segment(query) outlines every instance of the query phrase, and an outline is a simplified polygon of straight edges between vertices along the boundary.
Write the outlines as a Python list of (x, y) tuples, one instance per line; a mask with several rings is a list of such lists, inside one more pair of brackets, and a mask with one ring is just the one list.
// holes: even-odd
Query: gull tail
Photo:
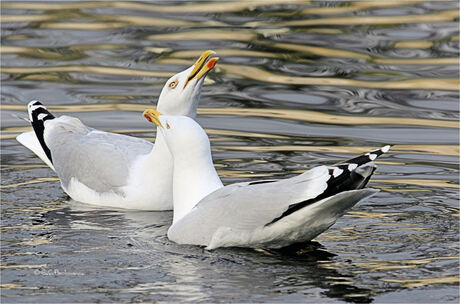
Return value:
[[(373, 164), (371, 162), (383, 154), (389, 151), (391, 145), (387, 145), (381, 148), (337, 164), (328, 168), (329, 172), (329, 177), (326, 189), (316, 197), (290, 205), (284, 213), (270, 222), (266, 226), (270, 225), (287, 216), (305, 207), (326, 199), (332, 198), (340, 193), (340, 197), (345, 197), (347, 191), (363, 189), (367, 184), (377, 167)], [(368, 191), (363, 190), (358, 200), (349, 200), (349, 202), (354, 201), (354, 203), (349, 206), (342, 211), (344, 211), (356, 204), (359, 200), (376, 192), (377, 190), (368, 189)]]
[(331, 177), (328, 181), (328, 188), (326, 191), (332, 191), (332, 195), (344, 191), (364, 188), (377, 167), (373, 164), (371, 162), (383, 154), (389, 151), (391, 147), (389, 144), (379, 149), (374, 150), (359, 156), (337, 164), (334, 166), (328, 168), (331, 175)]
[(52, 159), (51, 152), (46, 144), (44, 139), (45, 121), (50, 120), (55, 118), (55, 116), (51, 114), (41, 102), (35, 100), (28, 103), (28, 111), (29, 119), (33, 127), (34, 131), (22, 133), (16, 139), (22, 144), (26, 147), (31, 150), (45, 162), (48, 166), (54, 170), (54, 167), (52, 163)]

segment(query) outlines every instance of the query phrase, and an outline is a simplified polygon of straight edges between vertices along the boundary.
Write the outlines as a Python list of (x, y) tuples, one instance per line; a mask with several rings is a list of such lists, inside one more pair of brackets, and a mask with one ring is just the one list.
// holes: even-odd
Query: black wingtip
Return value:
[(380, 156), (386, 153), (391, 149), (391, 145), (386, 145), (382, 147), (371, 151), (354, 158), (344, 161), (341, 162), (333, 166), (336, 167), (343, 167), (344, 165), (348, 165), (348, 170), (351, 171), (360, 166), (373, 161)]
[(329, 167), (329, 170), (331, 175), (331, 179), (340, 179), (346, 176), (350, 176), (350, 174), (358, 168), (371, 162), (378, 158), (380, 156), (386, 153), (391, 149), (391, 145), (386, 145), (382, 147), (371, 151), (354, 158), (339, 163), (333, 166)]
[(55, 118), (46, 108), (39, 100), (34, 100), (28, 103), (28, 109), (29, 119), (31, 123), (38, 140), (41, 146), (51, 163), (52, 163), (51, 151), (49, 149), (44, 140), (44, 136), (45, 126), (44, 122)]
[(31, 122), (39, 120), (45, 121), (46, 120), (55, 118), (40, 101), (36, 100), (34, 100), (28, 103), (28, 110), (29, 118)]
[(29, 107), (39, 105), (43, 105), (40, 101), (36, 100), (32, 100), (34, 101), (29, 102)]
[[(389, 144), (385, 146), (332, 166), (328, 168), (330, 177), (327, 181), (327, 188), (320, 194), (316, 197), (290, 205), (286, 211), (278, 217), (274, 219), (264, 226), (268, 226), (293, 213), (308, 205), (312, 204), (328, 197), (331, 197), (341, 192), (364, 188), (367, 184), (375, 171), (376, 167), (366, 165), (374, 160), (381, 155), (389, 151), (391, 147)], [(368, 169), (361, 172), (356, 169), (361, 167)]]

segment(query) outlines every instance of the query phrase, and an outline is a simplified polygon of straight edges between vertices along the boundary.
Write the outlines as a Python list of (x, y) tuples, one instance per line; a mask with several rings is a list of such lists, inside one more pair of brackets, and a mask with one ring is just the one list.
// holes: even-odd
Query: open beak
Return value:
[(200, 79), (204, 76), (212, 69), (213, 69), (217, 62), (219, 58), (217, 57), (216, 57), (209, 59), (212, 55), (216, 54), (214, 51), (210, 50), (203, 52), (199, 59), (194, 63), (194, 68), (190, 74), (184, 86), (184, 88), (186, 87), (191, 80), (195, 79), (199, 80)]
[(160, 127), (164, 128), (163, 127), (159, 119), (159, 118), (162, 114), (156, 110), (154, 109), (148, 109), (143, 112), (143, 116), (150, 122), (155, 124), (156, 126)]

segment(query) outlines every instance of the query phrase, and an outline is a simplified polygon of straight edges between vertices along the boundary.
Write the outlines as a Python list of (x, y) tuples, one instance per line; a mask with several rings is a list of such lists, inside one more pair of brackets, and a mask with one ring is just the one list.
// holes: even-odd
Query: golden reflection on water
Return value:
[(4, 185), (0, 185), (0, 189), (13, 188), (24, 185), (28, 185), (33, 184), (47, 182), (58, 182), (60, 178), (56, 177), (38, 177), (40, 178), (36, 178), (26, 181), (12, 184)]
[[(225, 115), (263, 117), (282, 119), (286, 119), (316, 123), (336, 125), (409, 125), (448, 128), (459, 128), (458, 121), (453, 121), (430, 119), (424, 119), (405, 117), (387, 117), (351, 115), (341, 115), (305, 110), (279, 109), (245, 108), (198, 108), (198, 114), (205, 115)], [(105, 104), (73, 105), (52, 105), (48, 106), (50, 111), (63, 113), (72, 112), (118, 111), (133, 111), (141, 113), (148, 107), (152, 105), (117, 103), (107, 103)], [(27, 111), (26, 105), (0, 105), (0, 109), (4, 110), (19, 111)]]
[(13, 2), (1, 2), (1, 8), (6, 9), (18, 9), (41, 10), (64, 10), (77, 9), (90, 8), (103, 7), (107, 5), (107, 2), (88, 2), (61, 2), (48, 3), (26, 2), (17, 1)]
[[(286, 136), (278, 135), (262, 133), (248, 132), (236, 131), (232, 130), (228, 130), (210, 129), (209, 128), (205, 130), (208, 135), (224, 135), (240, 137), (261, 138), (282, 139), (287, 139), (290, 137)], [(233, 141), (236, 138), (232, 138)]]
[(41, 73), (52, 72), (67, 72), (65, 73), (74, 72), (86, 73), (107, 74), (114, 75), (137, 76), (155, 77), (168, 78), (174, 74), (170, 72), (152, 71), (143, 70), (123, 68), (109, 67), (98, 66), (80, 65), (68, 65), (64, 66), (28, 67), (2, 67), (0, 72), (15, 74)]
[(395, 186), (386, 186), (376, 185), (372, 185), (373, 188), (375, 188), (388, 192), (402, 193), (415, 194), (419, 192), (432, 192), (432, 190), (430, 189), (419, 189), (421, 188), (413, 189), (404, 189), (398, 188)]
[[(373, 238), (377, 234), (382, 234), (401, 231), (407, 231), (412, 235), (419, 233), (425, 233), (432, 228), (422, 227), (416, 226), (415, 224), (399, 223), (391, 228), (389, 227), (384, 227), (372, 229), (369, 229), (365, 231), (360, 231), (355, 228), (357, 227), (351, 226), (343, 227), (339, 230), (335, 232), (327, 231), (316, 238), (320, 242), (326, 241), (330, 242), (335, 241), (343, 241), (352, 242), (361, 239), (366, 239), (372, 236), (374, 243), (382, 243), (378, 246), (385, 246), (386, 243), (392, 243), (394, 240), (387, 239)], [(366, 265), (369, 266), (367, 262)]]
[[(358, 262), (354, 263), (357, 267), (365, 268), (369, 272), (377, 272), (398, 269), (416, 268), (422, 265), (430, 263), (441, 260), (457, 260), (460, 258), (457, 256), (449, 256), (447, 257), (437, 257), (424, 259), (404, 260), (383, 260), (371, 259), (367, 262)], [(420, 279), (410, 280), (401, 280), (387, 279), (383, 278), (382, 280), (388, 282), (392, 282), (405, 283), (422, 281), (425, 282), (431, 282), (419, 285), (417, 286), (428, 285), (439, 282), (437, 278)], [(450, 278), (443, 283), (449, 283), (453, 277), (445, 277)], [(458, 281), (458, 276), (456, 276), (456, 277)], [(415, 287), (415, 285), (410, 287)]]
[[(440, 65), (444, 65), (459, 64), (459, 58), (429, 58), (407, 59), (384, 58), (380, 58), (362, 53), (344, 50), (312, 46), (289, 43), (281, 43), (265, 42), (267, 46), (309, 54), (327, 57), (361, 59), (380, 64), (401, 65), (429, 65), (433, 64)], [(218, 55), (223, 57), (230, 56), (273, 58), (282, 58), (291, 56), (291, 55), (280, 53), (275, 53), (246, 50), (222, 49), (215, 49)], [(401, 41), (394, 44), (394, 48), (429, 48), (435, 43), (431, 41)], [(178, 58), (183, 59), (196, 57), (200, 55), (200, 51), (190, 50), (185, 51), (176, 51), (169, 56), (171, 58)], [(234, 35), (228, 35), (227, 39), (233, 40)], [(212, 40), (213, 35), (202, 38)], [(166, 39), (168, 35), (156, 35)], [(187, 37), (187, 33), (183, 33), (184, 38)], [(219, 69), (223, 64), (218, 64)], [(164, 61), (162, 62), (174, 62), (172, 61)], [(146, 50), (152, 49), (147, 47)]]
[[(438, 22), (445, 22), (452, 21), (460, 17), (458, 10), (445, 10), (430, 14), (394, 16), (357, 16), (355, 15), (347, 17), (339, 17), (327, 18), (311, 19), (280, 22), (275, 24), (279, 26), (301, 26), (324, 25), (378, 25), (418, 23), (431, 22), (429, 23)], [(265, 24), (258, 22), (251, 22), (245, 25), (248, 26), (260, 26)]]
[[(273, 177), (279, 175), (279, 173), (255, 173), (251, 171), (237, 170), (231, 170), (217, 169), (216, 171), (221, 178), (266, 178)], [(285, 172), (282, 173), (285, 174)]]
[(61, 205), (65, 203), (66, 202), (60, 201), (55, 201), (41, 202), (41, 204), (36, 206), (18, 207), (17, 208), (18, 202), (8, 202), (2, 201), (2, 205), (5, 206), (7, 205), (11, 207), (3, 209), (5, 211), (1, 211), (6, 215), (25, 214), (34, 214), (48, 212), (62, 209)]
[[(118, 22), (93, 22), (89, 23), (79, 22), (59, 22), (53, 23), (50, 22), (46, 23), (40, 24), (40, 28), (54, 29), (79, 30), (102, 30), (120, 28), (130, 25), (128, 23)], [(160, 24), (161, 21), (156, 21)]]
[(310, 0), (253, 0), (249, 1), (229, 1), (201, 3), (186, 3), (185, 5), (175, 6), (142, 4), (138, 3), (126, 2), (115, 3), (115, 7), (122, 8), (136, 9), (169, 12), (176, 12), (178, 11), (192, 13), (202, 13), (235, 12), (243, 10), (251, 10), (259, 6), (282, 4), (293, 4), (297, 3), (304, 4), (308, 4)]
[(286, 119), (336, 125), (377, 125), (381, 124), (388, 125), (413, 125), (437, 127), (458, 128), (459, 126), (458, 122), (452, 121), (429, 119), (422, 119), (402, 117), (388, 117), (349, 115), (344, 115), (330, 114), (321, 112), (305, 110), (279, 109), (238, 108), (200, 108), (198, 111), (199, 114), (208, 115), (225, 115), (246, 116), (267, 117), (281, 119)]
[(199, 23), (167, 18), (120, 15), (93, 15), (92, 17), (101, 22), (80, 22), (76, 21), (72, 22), (63, 22), (59, 20), (62, 20), (70, 19), (70, 17), (79, 17), (77, 16), (70, 16), (64, 13), (65, 14), (19, 15), (2, 15), (0, 21), (1, 23), (30, 22), (42, 22), (39, 28), (65, 29), (88, 30), (95, 30), (119, 28), (129, 26), (181, 26), (208, 26), (208, 24)]
[(0, 22), (4, 23), (23, 22), (36, 22), (52, 20), (53, 19), (57, 17), (54, 15), (1, 15), (0, 18)]
[[(83, 53), (80, 51), (73, 50), (75, 51), (68, 53), (62, 53), (57, 51), (40, 48), (25, 47), (11, 46), (0, 46), (0, 54), (18, 54), (25, 55), (31, 58), (40, 58), (54, 60), (67, 60), (78, 59), (82, 57)], [(55, 75), (47, 75), (41, 74), (35, 79), (43, 81), (51, 80), (48, 78)], [(2, 66), (1, 71), (6, 72)], [(105, 49), (102, 46), (101, 49)]]
[[(208, 24), (174, 19), (167, 18), (151, 17), (153, 16), (145, 17), (141, 16), (117, 15), (94, 15), (101, 20), (112, 21), (112, 20), (124, 22), (126, 25), (135, 26), (151, 26), (153, 27), (158, 26), (165, 27), (188, 26), (208, 26)], [(59, 27), (59, 24), (55, 25)]]
[[(219, 64), (215, 70), (222, 71), (227, 75), (236, 77), (247, 78), (263, 82), (282, 84), (303, 85), (319, 85), (372, 88), (383, 89), (402, 89), (406, 90), (421, 89), (444, 90), (460, 90), (460, 82), (458, 78), (403, 78), (399, 80), (375, 81), (370, 81), (329, 77), (303, 77), (282, 75), (273, 73), (254, 66), (241, 65)], [(425, 59), (378, 59), (373, 59), (376, 63), (380, 60), (387, 63), (398, 64), (435, 64), (437, 60)], [(176, 59), (160, 59), (156, 63), (169, 64), (191, 64), (191, 61)], [(438, 62), (441, 64), (454, 64), (458, 63), (458, 58), (444, 58)]]
[(2, 256), (6, 257), (19, 256), (38, 255), (38, 253), (36, 252), (2, 252)]
[[(400, 65), (422, 65), (429, 64), (446, 65), (459, 63), (459, 57), (445, 58), (425, 58), (409, 59), (379, 58), (378, 56), (352, 51), (307, 45), (305, 44), (285, 43), (271, 42), (261, 42), (258, 44), (266, 45), (267, 47), (293, 51), (307, 55), (315, 55), (325, 57), (338, 58), (359, 59), (379, 64)], [(248, 41), (255, 39), (255, 34), (248, 31), (239, 36), (239, 31), (228, 31), (223, 30), (215, 31), (211, 31), (205, 32), (189, 32), (170, 34), (163, 34), (150, 36), (151, 39), (160, 40), (193, 40), (197, 39), (204, 40), (225, 40)], [(259, 57), (282, 57), (282, 54), (244, 50), (214, 49), (221, 56), (236, 56)], [(394, 44), (394, 47), (401, 48), (410, 46), (414, 48), (418, 45), (424, 45), (426, 48), (432, 46), (434, 42), (428, 41), (401, 41)], [(189, 58), (199, 56), (199, 51), (177, 51), (178, 54), (172, 53), (171, 58)], [(173, 61), (162, 60), (162, 62), (168, 62), (173, 63)], [(217, 66), (222, 68), (222, 63)]]
[(39, 289), (39, 287), (31, 286), (25, 286), (13, 283), (7, 283), (5, 284), (0, 284), (0, 288), (3, 289), (33, 289), (31, 290)]
[[(430, 230), (425, 227), (417, 227), (417, 224), (399, 222), (395, 222), (394, 218), (404, 213), (388, 213), (368, 212), (352, 211), (348, 212), (346, 216), (355, 216), (367, 218), (376, 218), (382, 220), (387, 219), (391, 221), (387, 226), (392, 228), (365, 230), (367, 231), (359, 231), (352, 226), (348, 226), (334, 230), (330, 230), (319, 236), (318, 241), (328, 241), (337, 242), (356, 240), (363, 238), (370, 234), (383, 233), (393, 230), (398, 231), (410, 231), (414, 230), (423, 231)], [(395, 270), (413, 269), (423, 267), (428, 264), (444, 260), (458, 261), (460, 256), (435, 256), (437, 257), (406, 259), (394, 259), (388, 260), (373, 258), (366, 258), (361, 262), (352, 262), (358, 269), (351, 271), (356, 275), (363, 273), (390, 273)], [(437, 284), (458, 284), (459, 280), (458, 275), (452, 276), (409, 279), (379, 278), (377, 279), (388, 283), (396, 283), (408, 288)], [(394, 240), (386, 239), (374, 239), (375, 247), (382, 246), (387, 246), (386, 243), (392, 243)], [(324, 268), (336, 269), (341, 266), (333, 263), (325, 263)], [(360, 243), (355, 243), (353, 247), (360, 247)], [(378, 226), (385, 226), (385, 222), (381, 222)], [(367, 248), (371, 245), (367, 244), (362, 246)], [(426, 239), (425, 232), (422, 237)], [(347, 252), (352, 255), (355, 252)]]
[[(237, 65), (220, 64), (217, 69), (223, 71), (232, 76), (247, 78), (263, 82), (283, 84), (308, 85), (319, 85), (374, 88), (387, 89), (422, 89), (445, 90), (459, 90), (460, 83), (458, 79), (450, 78), (425, 78), (403, 79), (396, 81), (369, 81), (328, 77), (301, 77), (281, 75), (270, 72), (257, 67)], [(41, 75), (42, 73), (63, 72), (68, 73), (72, 72), (116, 75), (154, 77), (167, 78), (175, 74), (171, 72), (153, 71), (129, 68), (110, 67), (83, 65), (66, 65), (64, 66), (21, 67), (2, 67), (1, 72), (13, 74), (25, 74), (36, 73)], [(171, 59), (167, 60), (158, 60), (158, 63), (169, 64), (188, 64), (189, 62), (178, 61), (178, 59)], [(452, 59), (446, 58), (445, 62), (450, 62)], [(40, 80), (40, 76), (36, 79)]]
[(410, 179), (406, 178), (408, 179), (373, 179), (372, 181), (374, 182), (400, 184), (405, 185), (409, 185), (427, 187), (436, 187), (449, 188), (460, 189), (460, 186), (457, 184), (453, 184), (451, 181), (447, 180), (422, 179)]
[(402, 215), (403, 213), (388, 212), (388, 213), (377, 212), (361, 211), (356, 211), (352, 210), (347, 212), (346, 216), (351, 216), (359, 218), (371, 218), (376, 219), (391, 218), (393, 217)]
[(259, 6), (282, 4), (293, 4), (297, 3), (304, 4), (308, 4), (309, 0), (253, 0), (249, 1), (228, 1), (216, 2), (188, 3), (181, 5), (160, 5), (141, 3), (129, 1), (88, 1), (75, 3), (73, 2), (46, 3), (16, 2), (2, 3), (1, 8), (19, 9), (40, 10), (65, 10), (91, 8), (106, 7), (111, 7), (123, 9), (160, 12), (168, 12), (175, 13), (179, 12), (196, 13), (204, 12), (202, 13), (235, 12), (247, 9), (252, 9)]
[(372, 58), (371, 56), (366, 54), (353, 51), (344, 50), (328, 48), (315, 46), (310, 46), (305, 44), (283, 43), (279, 43), (267, 42), (266, 45), (269, 46), (298, 52), (308, 54), (322, 56), (326, 57), (345, 58), (363, 59), (367, 60), (371, 60)]
[[(368, 61), (380, 64), (399, 65), (413, 65), (436, 64), (442, 65), (453, 64), (458, 64), (459, 61), (458, 58), (430, 58), (408, 59), (380, 58), (361, 53), (343, 50), (318, 47), (304, 45), (300, 45), (284, 43), (275, 43), (274, 46), (285, 49), (293, 50), (299, 52), (321, 56), (328, 57), (345, 58), (364, 59)], [(431, 42), (428, 43), (432, 44)]]
[(23, 265), (17, 264), (19, 265), (0, 265), (0, 269), (20, 268), (34, 269), (35, 268), (42, 268), (47, 266), (47, 264), (31, 265)]
[[(250, 50), (223, 49), (217, 49), (218, 55), (222, 57), (229, 56), (257, 57), (274, 58), (282, 57), (285, 55), (276, 53), (265, 52)], [(172, 58), (178, 58), (182, 59), (187, 58), (192, 58), (199, 57), (202, 51), (199, 50), (186, 50), (182, 51), (177, 51), (173, 52), (170, 56)], [(148, 50), (151, 48), (145, 48)]]
[(444, 257), (440, 256), (442, 257), (436, 257), (420, 259), (411, 259), (399, 260), (400, 263), (417, 264), (417, 265), (421, 264), (425, 264), (437, 261), (444, 260), (456, 260), (460, 259), (460, 256), (452, 256)]
[[(114, 14), (110, 15), (98, 14), (90, 15), (97, 22), (88, 22), (87, 15), (73, 10), (98, 7), (110, 7), (170, 12), (175, 12), (179, 9), (184, 12), (211, 12), (236, 11), (269, 4), (284, 3), (305, 3), (305, 1), (286, 1), (277, 0), (268, 2), (264, 1), (244, 1), (213, 3), (197, 3), (175, 6), (122, 2), (45, 3), (12, 2), (2, 3), (2, 8), (16, 8), (44, 10), (61, 10), (62, 12), (52, 14), (2, 15), (2, 22), (40, 22), (39, 27), (84, 30), (99, 30), (130, 26), (195, 27), (218, 26), (213, 29), (194, 29), (147, 36), (153, 40), (205, 40), (218, 41), (231, 40), (251, 43), (256, 42), (260, 45), (278, 49), (282, 52), (266, 52), (230, 49), (216, 50), (224, 56), (243, 56), (272, 58), (285, 56), (282, 51), (290, 50), (308, 56), (312, 55), (324, 57), (356, 59), (378, 64), (401, 65), (458, 65), (459, 58), (420, 58), (410, 59), (384, 58), (354, 51), (292, 43), (284, 43), (259, 39), (259, 35), (267, 37), (291, 31), (287, 26), (310, 25), (335, 25), (392, 24), (416, 22), (444, 22), (458, 18), (458, 10), (446, 10), (431, 14), (403, 16), (353, 16), (326, 18), (317, 18), (274, 23), (275, 28), (240, 28), (228, 29), (218, 22), (195, 22), (170, 18), (148, 17), (134, 15)], [(275, 74), (258, 67), (233, 64), (219, 64), (218, 69), (232, 76), (251, 79), (263, 82), (304, 85), (347, 86), (386, 89), (421, 89), (458, 90), (460, 85), (458, 79), (418, 78), (412, 79), (401, 76), (400, 80), (372, 81), (327, 77), (299, 77)], [(125, 68), (71, 65), (67, 66), (22, 67), (3, 67), (1, 72), (15, 74), (41, 74), (59, 72), (74, 72), (134, 76), (169, 77), (172, 73), (165, 72)], [(391, 1), (383, 3), (372, 1), (357, 2), (346, 6), (332, 7), (306, 8), (302, 14), (319, 14), (336, 13), (412, 4), (418, 1), (403, 2)], [(1, 53), (20, 54), (32, 57), (69, 60), (83, 54), (64, 54), (51, 50), (12, 46), (3, 46)], [(178, 61), (171, 58), (184, 58), (184, 54), (190, 54), (194, 51), (179, 51), (177, 55), (173, 53), (156, 61), (156, 63), (173, 64), (192, 64), (189, 60)], [(435, 41), (398, 41), (394, 43), (395, 48), (430, 47)], [(307, 29), (337, 35), (341, 33), (339, 29)], [(171, 49), (146, 47), (144, 49), (156, 53), (171, 52)], [(27, 79), (55, 81), (59, 78), (44, 77), (27, 75)], [(68, 48), (74, 50), (90, 49), (77, 46)], [(93, 49), (104, 49), (108, 46), (93, 46)], [(61, 21), (74, 18), (73, 22)], [(118, 49), (127, 46), (111, 46)], [(78, 17), (85, 19), (78, 22)]]
[(0, 229), (6, 230), (9, 229), (22, 229), (33, 230), (37, 230), (50, 229), (54, 227), (53, 225), (0, 225)]
[(245, 41), (249, 41), (256, 38), (256, 33), (253, 31), (237, 29), (235, 30), (224, 29), (220, 29), (216, 30), (211, 29), (209, 30), (200, 30), (180, 32), (163, 34), (151, 35), (146, 38), (152, 40), (211, 40), (224, 40)]
[(456, 275), (457, 276), (450, 276), (433, 278), (417, 279), (399, 279), (381, 278), (382, 281), (390, 283), (398, 283), (407, 288), (410, 288), (426, 286), (436, 284), (458, 284), (460, 281), (460, 276)]
[[(262, 5), (296, 3), (308, 4), (301, 0), (293, 1), (288, 0), (268, 1), (263, 1), (242, 1), (215, 3), (206, 3), (175, 6), (145, 4), (130, 2), (120, 2), (116, 1), (110, 2), (60, 3), (49, 3), (43, 4), (26, 2), (8, 3), (3, 3), (2, 8), (38, 10), (65, 10), (102, 7), (114, 7), (123, 9), (142, 10), (147, 10), (159, 12), (176, 12), (178, 11), (191, 13), (198, 12), (223, 12), (238, 11), (246, 9), (250, 9)], [(278, 26), (321, 25), (351, 25), (374, 24), (386, 24), (432, 22), (440, 22), (454, 20), (458, 14), (455, 10), (447, 10), (436, 13), (420, 15), (398, 16), (391, 17), (385, 16), (357, 16), (311, 19), (277, 23)], [(336, 14), (349, 12), (372, 8), (406, 5), (411, 3), (407, 1), (396, 3), (393, 1), (387, 1), (379, 4), (377, 1), (366, 2), (358, 1), (349, 6), (312, 8), (307, 8), (302, 12), (305, 14)], [(174, 20), (170, 18), (150, 18), (139, 16), (116, 16), (94, 15), (93, 18), (104, 20), (118, 20), (137, 25), (164, 26), (169, 26), (190, 25), (195, 23), (181, 20)], [(51, 15), (17, 15), (3, 16), (2, 22), (23, 22), (46, 21), (56, 18), (55, 14)], [(260, 25), (257, 21), (246, 24), (251, 26)]]
[(460, 63), (460, 59), (458, 58), (432, 58), (410, 59), (405, 59), (383, 58), (377, 58), (372, 61), (379, 64), (388, 64), (417, 65), (445, 65), (457, 65)]
[(394, 7), (405, 6), (421, 2), (425, 2), (427, 0), (403, 0), (405, 1), (397, 0), (374, 1), (351, 1), (348, 5), (344, 6), (334, 6), (326, 7), (310, 8), (304, 9), (303, 14), (316, 14), (320, 15), (335, 14), (340, 14), (347, 13), (364, 10), (381, 8), (390, 7)]
[[(364, 153), (377, 147), (363, 146), (318, 146), (296, 145), (259, 146), (233, 146), (229, 145), (227, 146), (219, 146), (219, 148), (227, 150), (243, 151), (262, 152), (298, 151), (313, 152), (347, 153), (354, 154)], [(418, 154), (422, 153), (435, 154), (449, 156), (459, 156), (459, 149), (458, 145), (424, 145), (422, 146), (414, 145), (414, 149), (411, 149), (411, 145), (396, 145), (392, 147), (389, 153), (393, 153), (399, 150), (399, 146), (406, 153), (411, 153)]]
[(411, 41), (399, 41), (395, 43), (394, 43), (393, 47), (396, 48), (407, 48), (424, 49), (432, 47), (432, 46), (436, 43), (432, 41), (418, 40), (413, 40)]
[(442, 79), (436, 78), (427, 78), (405, 79), (394, 81), (369, 81), (350, 79), (327, 77), (300, 77), (281, 75), (270, 72), (257, 67), (238, 65), (221, 64), (218, 66), (228, 74), (244, 78), (247, 78), (264, 82), (283, 84), (310, 85), (319, 85), (363, 87), (367, 88), (390, 89), (422, 89), (445, 90), (459, 90), (460, 83), (458, 79), (452, 78), (446, 78)]

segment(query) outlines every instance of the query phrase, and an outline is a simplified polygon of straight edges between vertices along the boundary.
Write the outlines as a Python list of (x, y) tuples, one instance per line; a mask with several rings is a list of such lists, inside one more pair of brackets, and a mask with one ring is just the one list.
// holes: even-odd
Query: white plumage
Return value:
[[(62, 188), (73, 199), (85, 203), (112, 207), (148, 210), (172, 210), (172, 176), (173, 164), (172, 158), (160, 132), (157, 133), (155, 144), (138, 138), (95, 130), (84, 125), (79, 119), (67, 116), (55, 117), (38, 101), (31, 101), (28, 105), (29, 118), (35, 131), (20, 134), (16, 140), (31, 150), (56, 172), (60, 179)], [(193, 66), (169, 79), (162, 90), (157, 106), (160, 110), (173, 115), (186, 115), (195, 118), (201, 90), (206, 75), (214, 66), (219, 58), (210, 58), (214, 51), (205, 51)]]
[[(368, 155), (362, 155), (340, 164), (331, 167), (319, 166), (304, 173), (288, 179), (238, 183), (227, 186), (223, 186), (212, 164), (209, 139), (204, 131), (193, 119), (182, 116), (166, 116), (154, 110), (146, 110), (143, 115), (158, 126), (174, 159), (173, 187), (174, 213), (173, 223), (168, 232), (169, 239), (180, 244), (189, 244), (205, 246), (209, 249), (234, 246), (240, 247), (279, 248), (295, 243), (311, 240), (334, 224), (336, 220), (359, 201), (376, 193), (378, 190), (364, 188), (375, 169)], [(389, 150), (389, 145), (371, 152), (378, 156)]]

